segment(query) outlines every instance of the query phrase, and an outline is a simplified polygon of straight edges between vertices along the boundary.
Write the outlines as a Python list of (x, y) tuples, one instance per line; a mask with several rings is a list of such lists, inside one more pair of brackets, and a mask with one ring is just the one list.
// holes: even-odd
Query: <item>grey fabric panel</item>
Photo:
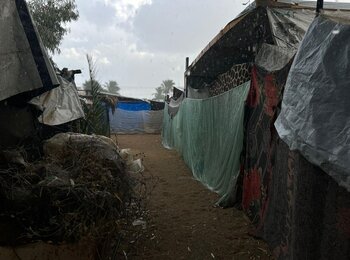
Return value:
[(288, 144), (291, 150), (299, 150), (310, 162), (319, 166), (350, 192), (350, 102), (350, 23), (335, 22), (335, 18), (330, 19), (325, 16), (319, 16), (311, 25), (297, 53), (288, 77), (284, 94), (281, 113), (276, 121), (275, 125), (280, 137)]
[(0, 84), (1, 88), (0, 95), (0, 100), (3, 100), (16, 94), (40, 88), (43, 86), (33, 58), (29, 43), (27, 39), (17, 12), (15, 1), (2, 1), (0, 8), (0, 76)]
[[(21, 2), (22, 6), (26, 6), (24, 1), (1, 1), (0, 10), (0, 101), (21, 93), (36, 90), (46, 87), (51, 89), (54, 85), (58, 85), (58, 81), (55, 75), (46, 53), (40, 42), (40, 38), (31, 20), (29, 13), (25, 13), (30, 22), (26, 21), (26, 24), (31, 25), (26, 28), (28, 31), (32, 25), (34, 27), (34, 33), (31, 37), (35, 38), (35, 42), (40, 44), (39, 45), (34, 48), (41, 48), (40, 52), (41, 58), (44, 62), (44, 64), (40, 64), (41, 67), (46, 67), (45, 71), (46, 75), (50, 82), (50, 86), (43, 86), (43, 75), (41, 75), (38, 69), (39, 67), (33, 53), (34, 44), (31, 46), (20, 16), (16, 2)], [(26, 12), (26, 10), (21, 10), (21, 12)]]
[(289, 63), (297, 51), (291, 48), (286, 48), (274, 45), (267, 44), (263, 44), (260, 50), (255, 59), (255, 63), (258, 67), (262, 68), (268, 72), (272, 72), (281, 70), (282, 69)]

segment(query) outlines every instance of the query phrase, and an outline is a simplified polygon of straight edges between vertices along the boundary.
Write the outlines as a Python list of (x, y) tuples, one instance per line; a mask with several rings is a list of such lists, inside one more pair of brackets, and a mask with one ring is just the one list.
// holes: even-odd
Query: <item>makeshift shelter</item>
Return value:
[(74, 83), (67, 80), (57, 74), (50, 62), (28, 8), (26, 1), (22, 0), (16, 1), (2, 1), (0, 8), (0, 87), (0, 119), (7, 124), (1, 124), (0, 129), (0, 135), (3, 137), (0, 143), (0, 147), (5, 147), (14, 146), (33, 139), (44, 134), (44, 130), (39, 135), (40, 129), (44, 128), (39, 122), (44, 125), (52, 126), (61, 125), (85, 116), (81, 106)]
[[(324, 5), (325, 9), (319, 18), (314, 21), (316, 3), (311, 4), (302, 2), (292, 4), (269, 1), (256, 1), (223, 29), (209, 44), (185, 72), (186, 90), (187, 97), (198, 98), (190, 95), (194, 93), (206, 93), (209, 98), (215, 98), (237, 90), (237, 86), (247, 80), (251, 81), (244, 114), (244, 122), (236, 121), (244, 126), (243, 149), (239, 152), (241, 159), (241, 171), (237, 180), (237, 185), (231, 189), (231, 198), (236, 198), (236, 203), (240, 203), (243, 209), (256, 226), (255, 235), (263, 238), (269, 243), (277, 259), (347, 259), (350, 248), (349, 241), (350, 195), (347, 190), (348, 176), (344, 168), (347, 151), (347, 123), (348, 113), (346, 104), (349, 64), (349, 34), (347, 26), (350, 15), (350, 5), (334, 3)], [(196, 132), (184, 129), (183, 125), (179, 125), (180, 130), (175, 129), (174, 138), (196, 138)], [(212, 107), (211, 112), (218, 118), (223, 117), (222, 113), (231, 114), (233, 109), (230, 106), (224, 111)], [(182, 108), (181, 103), (176, 106), (171, 100), (168, 106), (178, 112), (171, 115), (174, 123)], [(201, 139), (201, 146), (210, 145), (212, 136)], [(223, 146), (227, 153), (237, 152), (233, 142), (231, 147)], [(206, 164), (216, 164), (218, 157), (212, 156)], [(219, 169), (210, 175), (222, 178), (222, 173)], [(325, 82), (323, 86), (316, 91), (315, 82)], [(296, 77), (304, 81), (296, 85)], [(323, 119), (322, 124), (318, 118), (327, 118), (330, 123)], [(322, 103), (326, 109), (318, 111)], [(277, 132), (274, 125), (279, 114), (277, 125)], [(298, 53), (290, 71), (293, 58)], [(338, 59), (332, 58), (332, 50)], [(294, 117), (293, 111), (301, 117)], [(239, 175), (233, 171), (230, 176)], [(344, 17), (335, 20), (331, 17)], [(186, 113), (195, 113), (195, 109)], [(189, 102), (185, 97), (183, 103)], [(184, 158), (186, 154), (180, 150)], [(337, 141), (330, 145), (331, 140)], [(286, 144), (281, 140), (279, 134)]]
[(111, 133), (120, 134), (125, 134), (148, 133), (148, 134), (155, 133), (160, 133), (162, 128), (163, 114), (164, 106), (164, 102), (147, 101), (138, 99), (127, 98), (123, 97), (118, 97), (118, 103), (115, 110), (109, 109), (109, 118)]
[(22, 144), (28, 139), (32, 139), (37, 135), (36, 112), (31, 105), (27, 104), (29, 100), (60, 85), (56, 74), (49, 60), (32, 19), (25, 0), (19, 0), (17, 1), (2, 1), (0, 7), (0, 94), (0, 118), (2, 122), (7, 122), (0, 125), (0, 133), (1, 137), (0, 146), (2, 148)]

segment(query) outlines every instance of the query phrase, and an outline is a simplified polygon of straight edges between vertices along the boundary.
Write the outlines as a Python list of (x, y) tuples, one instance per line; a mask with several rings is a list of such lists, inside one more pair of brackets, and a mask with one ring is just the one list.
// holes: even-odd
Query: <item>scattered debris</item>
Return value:
[(121, 150), (120, 151), (120, 156), (122, 157), (126, 164), (127, 170), (129, 173), (138, 174), (136, 173), (141, 173), (145, 170), (144, 169), (141, 158), (134, 160), (134, 156), (131, 150), (132, 149), (123, 149)]
[[(105, 137), (68, 133), (56, 135), (43, 145), (44, 157), (33, 162), (27, 162), (20, 151), (6, 152), (4, 157), (6, 162), (1, 161), (0, 170), (0, 245), (17, 245), (40, 240), (54, 243), (67, 242), (75, 242), (83, 238), (90, 238), (100, 242), (101, 251), (107, 251), (119, 245), (122, 236), (126, 237), (123, 227), (141, 225), (145, 230), (147, 222), (140, 219), (145, 213), (141, 206), (142, 198), (135, 194), (135, 188), (146, 184), (140, 183), (128, 173), (126, 164), (120, 155), (118, 147), (111, 139)], [(14, 153), (15, 157), (5, 156)], [(139, 219), (133, 222), (135, 218)]]
[(139, 219), (135, 220), (132, 224), (134, 226), (142, 226), (143, 229), (146, 229), (147, 225), (147, 222), (143, 220)]

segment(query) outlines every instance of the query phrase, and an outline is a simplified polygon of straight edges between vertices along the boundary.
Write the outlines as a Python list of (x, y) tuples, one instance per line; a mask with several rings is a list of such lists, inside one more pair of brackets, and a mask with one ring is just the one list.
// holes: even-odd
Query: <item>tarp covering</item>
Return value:
[(110, 110), (109, 114), (111, 133), (127, 134), (144, 133), (160, 133), (162, 128), (163, 114), (163, 110), (151, 111), (153, 110), (135, 111), (129, 111), (117, 108), (114, 114)]
[(59, 84), (56, 77), (53, 69), (49, 61), (31, 17), (25, 0), (17, 0), (15, 1), (1, 1), (0, 8), (0, 90), (0, 101), (21, 93), (27, 92), (28, 97), (33, 97), (41, 94), (53, 88)]
[(293, 9), (295, 10), (287, 9), (271, 8), (267, 8), (267, 11), (272, 33), (275, 41), (278, 46), (297, 49), (305, 34), (308, 28), (312, 22), (315, 16), (315, 10), (299, 9)]
[(280, 47), (281, 46), (266, 44), (264, 43), (260, 49), (255, 59), (255, 64), (259, 67), (269, 72), (277, 71), (283, 69), (291, 60), (295, 54), (296, 50), (292, 48)]
[(127, 102), (119, 101), (117, 107), (119, 109), (125, 110), (128, 111), (144, 111), (151, 110), (151, 104), (145, 101), (133, 102)]
[(321, 167), (341, 185), (350, 191), (350, 143), (349, 139), (350, 133), (350, 54), (350, 21), (338, 20), (324, 16), (319, 16), (311, 25), (299, 49), (290, 71), (286, 85), (282, 106), (282, 110), (276, 123), (276, 127), (280, 137), (288, 144), (291, 150), (298, 150), (311, 162)]
[(40, 123), (53, 126), (55, 125), (59, 125), (76, 120), (85, 116), (82, 107), (81, 103), (79, 99), (78, 93), (74, 83), (68, 81), (60, 76), (57, 76), (60, 82), (60, 86), (52, 90), (32, 99), (29, 103), (34, 105), (43, 112), (38, 119)]
[(240, 167), (240, 156), (243, 144), (243, 130), (244, 108), (245, 101), (248, 93), (250, 81), (219, 96), (203, 100), (195, 99), (184, 99), (177, 114), (172, 118), (168, 115), (167, 105), (164, 112), (163, 129), (162, 133), (163, 145), (167, 148), (174, 148), (182, 155), (184, 160), (191, 170), (195, 178), (199, 180), (210, 189), (222, 196), (219, 202), (220, 206), (228, 206), (234, 200), (236, 183)]

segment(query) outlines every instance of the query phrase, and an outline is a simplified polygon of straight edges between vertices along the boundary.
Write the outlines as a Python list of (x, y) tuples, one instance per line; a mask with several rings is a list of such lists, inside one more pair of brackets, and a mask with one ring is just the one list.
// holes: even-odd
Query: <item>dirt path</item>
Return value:
[(270, 259), (267, 247), (263, 241), (254, 239), (247, 234), (251, 228), (249, 222), (242, 212), (235, 209), (222, 209), (213, 207), (219, 196), (208, 190), (200, 183), (194, 180), (190, 171), (176, 152), (167, 150), (161, 146), (161, 137), (157, 135), (121, 135), (117, 137), (120, 148), (129, 148), (145, 154), (144, 164), (146, 169), (146, 174), (152, 174), (159, 179), (149, 201), (150, 219), (148, 225), (149, 239), (142, 244), (138, 259), (266, 259)]

